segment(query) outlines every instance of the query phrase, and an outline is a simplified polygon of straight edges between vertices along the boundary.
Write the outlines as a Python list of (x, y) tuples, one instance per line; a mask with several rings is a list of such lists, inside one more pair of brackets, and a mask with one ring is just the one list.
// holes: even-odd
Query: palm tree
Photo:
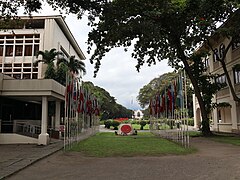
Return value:
[(63, 58), (59, 59), (57, 62), (57, 66), (59, 66), (59, 64), (63, 63), (68, 67), (69, 71), (73, 73), (73, 74), (77, 74), (78, 75), (80, 70), (81, 72), (82, 70), (84, 76), (86, 73), (85, 65), (83, 61), (82, 63), (82, 61), (75, 58), (75, 56), (70, 56), (68, 60), (67, 60)]
[(47, 69), (45, 73), (45, 78), (47, 78), (54, 79), (55, 77), (55, 73), (54, 62), (56, 59), (57, 57), (58, 59), (60, 54), (61, 58), (59, 59), (64, 59), (64, 54), (62, 52), (58, 51), (57, 52), (55, 48), (52, 48), (49, 52), (48, 50), (42, 51), (38, 51), (37, 56), (36, 54), (37, 59), (39, 55), (42, 55), (42, 59), (38, 60), (32, 64), (36, 67), (37, 66), (39, 62), (41, 62), (48, 65)]

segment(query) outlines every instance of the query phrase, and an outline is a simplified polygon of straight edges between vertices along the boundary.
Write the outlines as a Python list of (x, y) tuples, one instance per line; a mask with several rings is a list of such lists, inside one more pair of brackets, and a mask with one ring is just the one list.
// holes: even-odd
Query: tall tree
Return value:
[(64, 64), (68, 67), (68, 70), (74, 74), (77, 74), (78, 75), (80, 70), (81, 73), (82, 71), (84, 76), (86, 73), (85, 65), (83, 61), (76, 59), (75, 56), (70, 56), (69, 59), (65, 59), (65, 58), (58, 59), (57, 63), (57, 67), (58, 66), (63, 63)]
[(164, 87), (169, 85), (169, 83), (173, 78), (177, 76), (177, 74), (173, 72), (169, 72), (171, 73), (166, 73), (162, 75), (161, 75), (157, 78), (155, 78), (152, 80), (146, 85), (140, 89), (137, 97), (138, 101), (140, 104), (142, 108), (144, 108), (149, 105), (149, 101), (152, 97), (156, 95), (157, 92), (159, 92), (164, 89)]
[[(43, 62), (41, 63), (47, 64), (47, 69), (45, 73), (45, 78), (55, 79), (55, 69), (54, 62), (57, 58), (59, 59), (63, 59), (63, 57), (64, 57), (62, 52), (58, 51), (54, 48), (52, 48), (49, 52), (48, 50), (42, 51), (38, 51), (36, 56), (38, 60), (34, 62), (34, 66), (36, 66), (39, 64), (37, 63)], [(42, 58), (40, 59), (38, 59), (41, 54)], [(61, 56), (61, 58), (58, 57)]]
[(201, 111), (203, 126), (203, 132), (205, 136), (211, 134), (209, 125), (208, 112), (206, 109), (209, 105), (202, 94), (199, 86), (199, 82), (194, 75), (188, 60), (194, 57), (194, 50), (201, 44), (214, 34), (217, 30), (218, 23), (224, 22), (234, 14), (239, 2), (232, 0), (227, 1), (219, 0), (202, 0), (198, 1), (192, 0), (161, 0), (163, 1), (153, 0), (148, 1), (140, 0), (134, 0), (130, 1), (124, 0), (115, 0), (105, 6), (98, 19), (92, 23), (93, 29), (90, 33), (88, 41), (89, 45), (95, 44), (97, 49), (90, 60), (93, 64), (95, 61), (96, 74), (100, 67), (101, 61), (105, 54), (115, 47), (121, 46), (128, 47), (134, 44), (134, 49), (131, 57), (138, 59), (137, 67), (138, 71), (144, 63), (153, 64), (158, 60), (168, 59), (170, 66), (177, 68), (183, 67), (191, 81), (194, 88), (194, 92), (198, 100)]
[[(134, 49), (132, 55), (138, 61), (137, 66), (138, 71), (144, 63), (153, 64), (158, 60), (168, 59), (170, 65), (176, 68), (183, 66), (187, 73), (191, 81), (200, 106), (203, 124), (203, 131), (206, 135), (210, 133), (208, 114), (206, 110), (207, 103), (204, 99), (198, 86), (198, 82), (194, 77), (188, 60), (192, 58), (194, 49), (199, 45), (208, 40), (217, 30), (218, 23), (220, 23), (231, 17), (239, 6), (239, 0), (174, 0), (130, 0), (116, 0), (112, 1), (104, 0), (95, 1), (87, 0), (66, 0), (62, 1), (58, 0), (47, 0), (55, 7), (60, 7), (81, 16), (84, 10), (88, 10), (90, 23), (93, 29), (89, 36), (88, 42), (90, 46), (96, 45), (96, 49), (91, 59), (91, 63), (95, 62), (96, 74), (101, 66), (101, 60), (107, 52), (109, 52), (112, 48), (121, 46), (128, 47), (134, 44)], [(2, 14), (8, 12), (15, 12), (10, 5), (10, 11), (4, 5), (4, 10)], [(34, 5), (33, 10), (37, 9)], [(18, 1), (14, 0), (15, 4)], [(91, 48), (88, 49), (90, 53)], [(9, 3), (7, 7), (9, 8)]]

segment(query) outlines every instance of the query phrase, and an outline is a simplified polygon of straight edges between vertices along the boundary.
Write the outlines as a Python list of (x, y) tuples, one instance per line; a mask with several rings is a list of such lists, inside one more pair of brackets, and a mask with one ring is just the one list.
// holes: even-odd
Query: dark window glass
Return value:
[(34, 56), (36, 56), (39, 50), (39, 45), (34, 45)]
[(23, 79), (30, 79), (31, 75), (29, 74), (23, 74)]
[(12, 71), (17, 72), (21, 72), (21, 69), (15, 69)]
[(25, 35), (25, 38), (33, 38), (33, 35), (29, 34)]
[(3, 56), (3, 45), (0, 45), (0, 56)]
[(31, 72), (31, 69), (29, 68), (25, 68), (24, 67), (23, 72)]
[(15, 56), (22, 56), (23, 50), (23, 46), (21, 45), (16, 45), (15, 48)]
[(44, 19), (31, 19), (27, 21), (25, 25), (25, 28), (28, 29), (43, 29), (44, 27)]
[(12, 69), (4, 69), (4, 72), (12, 72)]
[(25, 51), (24, 55), (27, 56), (32, 56), (32, 45), (25, 45)]
[(235, 81), (236, 85), (238, 83), (240, 83), (240, 71), (236, 70), (234, 72), (235, 77)]
[(225, 45), (223, 44), (222, 43), (219, 47), (219, 57), (222, 58), (223, 58), (223, 55), (225, 51)]
[(32, 73), (32, 79), (37, 79), (38, 78), (38, 74), (34, 73), (33, 75)]
[(218, 55), (218, 49), (216, 49), (218, 48), (214, 49), (213, 54), (213, 61), (216, 62), (218, 58), (219, 53)]
[(13, 77), (16, 79), (21, 79), (21, 74), (13, 74)]
[(16, 35), (16, 38), (19, 39), (23, 39), (23, 35)]
[(24, 63), (24, 65), (22, 66), (27, 67), (31, 67), (31, 63)]
[(4, 64), (4, 67), (12, 67), (12, 64), (8, 63), (9, 64)]
[(23, 43), (23, 40), (16, 40), (16, 43)]
[(25, 40), (25, 43), (32, 43), (34, 41), (32, 40)]
[(13, 56), (13, 45), (7, 45), (6, 47), (5, 56)]
[(19, 63), (15, 63), (14, 66), (15, 67), (21, 67), (23, 65)]

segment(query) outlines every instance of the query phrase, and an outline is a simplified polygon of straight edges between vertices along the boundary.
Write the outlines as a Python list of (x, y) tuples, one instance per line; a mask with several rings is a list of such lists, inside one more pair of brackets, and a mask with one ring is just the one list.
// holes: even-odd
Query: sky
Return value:
[[(167, 65), (167, 61), (166, 60), (156, 63), (156, 65), (152, 65), (150, 68), (147, 64), (142, 67), (139, 73), (137, 71), (135, 67), (137, 64), (137, 60), (131, 57), (131, 51), (126, 52), (121, 48), (117, 48), (113, 49), (103, 58), (101, 62), (101, 66), (96, 78), (93, 78), (94, 72), (94, 65), (89, 63), (89, 59), (92, 55), (87, 54), (87, 43), (88, 33), (90, 32), (91, 28), (87, 26), (87, 17), (84, 15), (82, 19), (78, 20), (75, 15), (63, 15), (66, 17), (65, 20), (68, 26), (79, 45), (86, 57), (86, 60), (84, 60), (86, 67), (87, 74), (83, 77), (83, 81), (91, 81), (95, 85), (105, 89), (105, 90), (109, 92), (111, 96), (115, 97), (116, 102), (124, 106), (129, 109), (134, 110), (142, 109), (137, 102), (137, 98), (139, 91), (143, 86), (148, 84), (151, 80), (165, 73), (172, 71), (173, 69)], [(32, 14), (35, 15), (56, 15), (60, 13), (57, 11), (53, 11), (51, 7), (50, 7), (45, 4), (42, 11), (38, 14)]]

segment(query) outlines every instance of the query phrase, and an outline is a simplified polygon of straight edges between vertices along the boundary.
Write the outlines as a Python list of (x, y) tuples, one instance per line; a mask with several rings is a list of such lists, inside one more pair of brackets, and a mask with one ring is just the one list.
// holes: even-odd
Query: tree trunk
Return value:
[(210, 130), (209, 122), (208, 113), (206, 109), (205, 104), (202, 97), (200, 89), (199, 90), (198, 84), (196, 80), (193, 76), (190, 70), (190, 68), (186, 60), (182, 60), (184, 64), (186, 72), (188, 75), (191, 81), (194, 88), (194, 90), (196, 97), (197, 97), (200, 108), (202, 119), (202, 126), (201, 130), (203, 135), (206, 136), (210, 136), (212, 134)]
[(197, 97), (200, 108), (202, 119), (202, 126), (201, 131), (202, 129), (202, 134), (205, 136), (209, 136), (212, 134), (210, 130), (208, 114), (208, 112), (205, 106), (205, 104), (203, 98), (201, 94), (201, 91), (198, 85), (197, 81), (194, 77), (192, 73), (189, 65), (187, 61), (187, 57), (186, 57), (184, 52), (182, 49), (181, 45), (180, 40), (176, 38), (175, 41), (176, 46), (177, 44), (177, 50), (179, 58), (180, 58), (184, 65), (184, 68), (189, 77), (194, 88), (194, 90), (196, 97)]

